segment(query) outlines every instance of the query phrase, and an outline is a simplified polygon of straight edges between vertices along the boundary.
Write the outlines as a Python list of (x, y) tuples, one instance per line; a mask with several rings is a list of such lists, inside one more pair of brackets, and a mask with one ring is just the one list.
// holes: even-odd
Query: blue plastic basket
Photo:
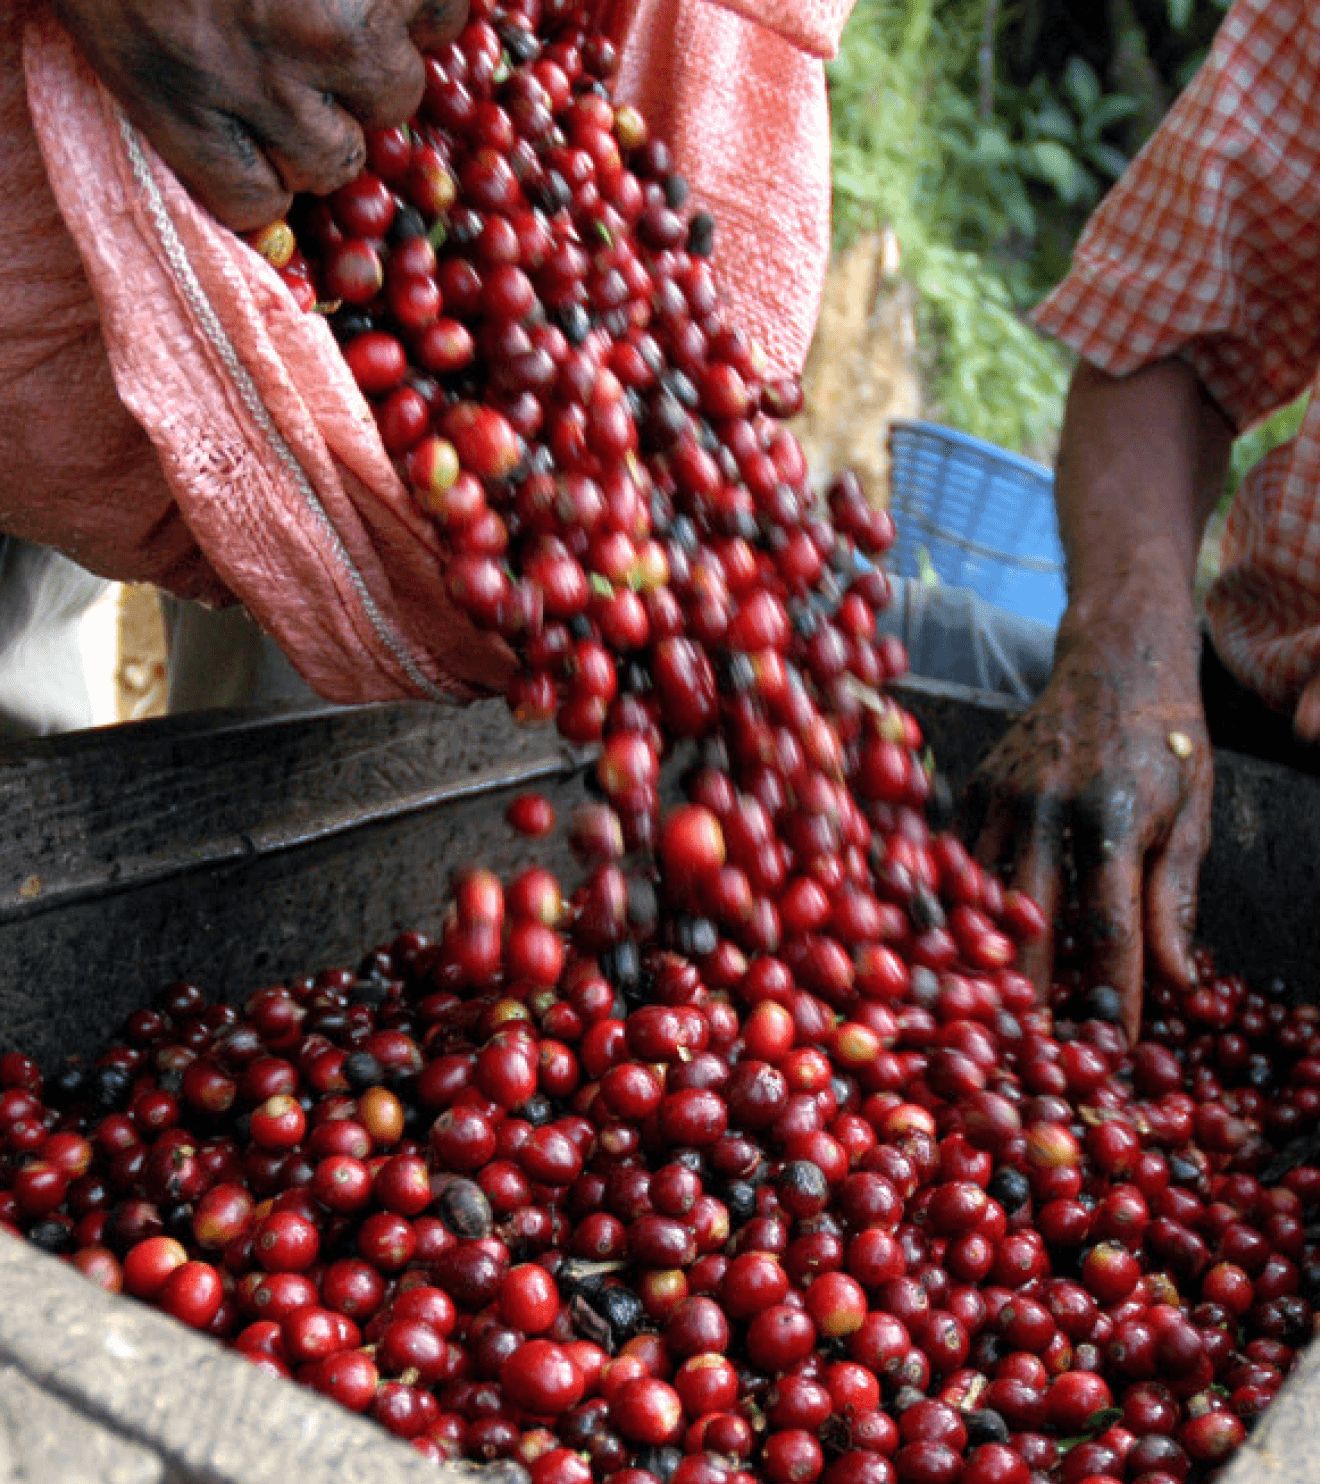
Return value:
[(922, 551), (941, 584), (971, 589), (988, 602), (1021, 616), (1056, 625), (1065, 607), (1064, 571), (1053, 500), (1053, 477), (1050, 469), (966, 434), (925, 422), (899, 420), (889, 427), (890, 507), (898, 535), (889, 562), (893, 571), (910, 578), (923, 575)]

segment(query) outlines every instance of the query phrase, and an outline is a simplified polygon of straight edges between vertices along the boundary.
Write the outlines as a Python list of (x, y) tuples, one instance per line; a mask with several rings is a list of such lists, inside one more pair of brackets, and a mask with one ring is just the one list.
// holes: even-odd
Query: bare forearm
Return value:
[[(1006, 868), (1015, 884), (1038, 899), (1050, 919), (1069, 917), (1084, 973), (1121, 991), (1124, 1025), (1136, 1035), (1147, 953), (1155, 970), (1182, 984), (1190, 980), (1189, 937), (1195, 914), (1197, 876), (1208, 838), (1213, 769), (1198, 682), (1199, 639), (1193, 600), (1195, 564), (1202, 533), (1223, 484), (1233, 433), (1187, 364), (1166, 360), (1120, 380), (1083, 365), (1071, 386), (1055, 494), (1069, 570), (1069, 605), (1060, 627), (1051, 684), (982, 767), (977, 785), (990, 804), (979, 846), (983, 858)], [(1023, 964), (1043, 988), (1049, 982), (1053, 945), (1049, 936)]]
[(1139, 630), (1156, 612), (1182, 632), (1192, 625), (1192, 591), (1197, 554), (1205, 527), (1223, 486), (1234, 433), (1187, 363), (1172, 359), (1158, 362), (1126, 378), (1114, 378), (1086, 364), (1079, 367), (1070, 390), (1057, 482), (1060, 528), (1068, 562), (1070, 602), (1065, 628), (1069, 632), (1126, 620)]

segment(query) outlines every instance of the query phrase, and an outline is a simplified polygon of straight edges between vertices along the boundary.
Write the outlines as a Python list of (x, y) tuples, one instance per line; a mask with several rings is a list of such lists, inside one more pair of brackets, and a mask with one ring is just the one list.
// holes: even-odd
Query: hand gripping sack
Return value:
[[(212, 602), (241, 601), (320, 694), (343, 703), (414, 696), (463, 698), (503, 686), (513, 664), (505, 646), (475, 631), (446, 598), (441, 543), (397, 476), (325, 321), (299, 310), (274, 271), (194, 202), (97, 82), (66, 35), (50, 20), (4, 24), (0, 106), (3, 255), (0, 259), (0, 447), (8, 473), (0, 494), (0, 530), (59, 548), (91, 570)], [(814, 319), (828, 230), (828, 147), (821, 62), (842, 15), (786, 37), (710, 0), (643, 0), (611, 21), (626, 43), (621, 86), (674, 142), (678, 164), (722, 222), (716, 246), (735, 309), (781, 365), (801, 361)], [(758, 193), (773, 165), (756, 175), (742, 161), (796, 149), (795, 187), (772, 201)], [(703, 89), (701, 78), (737, 65), (744, 86)]]

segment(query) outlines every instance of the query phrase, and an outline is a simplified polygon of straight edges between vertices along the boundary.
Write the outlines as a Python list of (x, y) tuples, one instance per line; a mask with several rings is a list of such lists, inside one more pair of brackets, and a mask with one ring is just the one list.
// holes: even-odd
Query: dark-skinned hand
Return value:
[(200, 202), (234, 230), (257, 229), (281, 217), (295, 192), (326, 194), (355, 177), (365, 160), (363, 129), (400, 124), (414, 112), (423, 94), (424, 70), (419, 48), (434, 47), (458, 34), (466, 18), (467, 0), (50, 0), (53, 9), (127, 113)]
[[(1074, 940), (1086, 983), (1111, 985), (1120, 994), (1122, 1023), (1132, 1041), (1139, 1031), (1144, 965), (1184, 986), (1192, 978), (1190, 947), (1200, 866), (1208, 846), (1214, 768), (1197, 681), (1195, 636), (1176, 624), (1172, 634), (1144, 630), (1139, 642), (1119, 622), (1092, 622), (1080, 633), (1070, 632), (1066, 619), (1059, 636), (1054, 672), (1047, 690), (981, 766), (968, 794), (968, 822), (978, 831), (977, 856), (1038, 901), (1051, 925), (1060, 920)], [(1056, 947), (1052, 931), (1024, 953), (1021, 967), (1046, 991)]]

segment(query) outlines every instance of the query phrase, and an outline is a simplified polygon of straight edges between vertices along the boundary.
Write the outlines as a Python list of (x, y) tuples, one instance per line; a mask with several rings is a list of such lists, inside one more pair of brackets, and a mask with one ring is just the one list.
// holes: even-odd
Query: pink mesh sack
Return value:
[(760, 342), (773, 369), (800, 371), (815, 329), (830, 241), (830, 169), (828, 104), (823, 62), (834, 55), (853, 0), (626, 0), (615, 6), (608, 28), (624, 47), (618, 94), (637, 105), (657, 134), (668, 142), (697, 202), (715, 214), (715, 271), (737, 322)]
[[(431, 522), (415, 508), (378, 439), (373, 419), (321, 317), (300, 311), (272, 269), (196, 204), (119, 111), (54, 22), (7, 20), (0, 47), (0, 451), (10, 475), (0, 496), (0, 531), (59, 548), (95, 572), (214, 602), (240, 600), (321, 695), (344, 703), (407, 696), (460, 697), (503, 686), (513, 661), (502, 645), (477, 633), (446, 599), (441, 549)], [(831, 49), (843, 13), (807, 4), (765, 24), (704, 0), (642, 0), (635, 13), (615, 12), (615, 28), (627, 37), (622, 88), (674, 143), (679, 166), (721, 221), (716, 250), (735, 309), (781, 367), (801, 362), (814, 320), (828, 232), (828, 142), (821, 57)]]

